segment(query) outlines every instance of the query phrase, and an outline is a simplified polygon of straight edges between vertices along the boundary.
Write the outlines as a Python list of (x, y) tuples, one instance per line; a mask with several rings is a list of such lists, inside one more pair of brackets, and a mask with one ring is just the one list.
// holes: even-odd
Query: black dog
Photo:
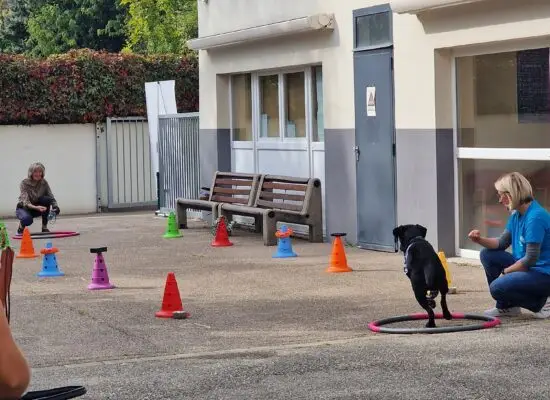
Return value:
[[(394, 229), (393, 232), (397, 251), (398, 240), (400, 243), (400, 250), (405, 254), (405, 262), (404, 271), (411, 282), (415, 297), (419, 304), (428, 312), (429, 319), (425, 327), (432, 328), (436, 327), (435, 322), (434, 313), (432, 309), (436, 307), (435, 297), (439, 294), (441, 295), (441, 305), (444, 318), (448, 320), (453, 319), (448, 309), (446, 300), (446, 296), (448, 292), (448, 284), (444, 268), (438, 256), (432, 246), (425, 238), (427, 232), (426, 228), (417, 224), (415, 225), (402, 225)], [(430, 292), (430, 297), (427, 296), (429, 290)]]

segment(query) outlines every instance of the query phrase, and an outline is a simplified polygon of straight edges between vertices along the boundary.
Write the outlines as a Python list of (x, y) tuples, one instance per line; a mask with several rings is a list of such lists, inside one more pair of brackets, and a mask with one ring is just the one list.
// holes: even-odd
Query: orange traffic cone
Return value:
[(325, 272), (333, 273), (350, 272), (354, 271), (348, 266), (344, 247), (342, 243), (341, 237), (347, 235), (344, 233), (334, 233), (330, 235), (335, 237), (332, 250), (330, 261), (330, 265)]
[(167, 277), (163, 299), (162, 303), (161, 310), (155, 313), (155, 316), (161, 318), (173, 318), (175, 313), (185, 313), (187, 318), (189, 314), (184, 312), (183, 306), (177, 282), (174, 273), (170, 272)]
[(27, 226), (25, 227), (23, 232), (20, 250), (16, 258), (35, 258), (40, 256), (35, 252), (31, 236)]
[(220, 218), (216, 231), (216, 234), (214, 239), (211, 244), (212, 247), (224, 247), (231, 246), (234, 244), (233, 243), (229, 241), (229, 238), (225, 221), (225, 218)]

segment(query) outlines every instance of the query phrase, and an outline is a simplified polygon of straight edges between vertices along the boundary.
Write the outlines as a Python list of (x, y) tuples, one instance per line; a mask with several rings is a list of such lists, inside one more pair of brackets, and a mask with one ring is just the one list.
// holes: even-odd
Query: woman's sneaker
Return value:
[(485, 311), (484, 313), (486, 316), (493, 317), (512, 317), (521, 315), (521, 308), (519, 307), (513, 307), (504, 309), (497, 308), (493, 308)]
[(18, 235), (22, 235), (24, 230), (24, 227), (20, 224), (19, 224), (17, 229), (17, 233)]
[(534, 313), (534, 317), (540, 319), (545, 319), (550, 317), (550, 298), (548, 298), (545, 304), (539, 312)]

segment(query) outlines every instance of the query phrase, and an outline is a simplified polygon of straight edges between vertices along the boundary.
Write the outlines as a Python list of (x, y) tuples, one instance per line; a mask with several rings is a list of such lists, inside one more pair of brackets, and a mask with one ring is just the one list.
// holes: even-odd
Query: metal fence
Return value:
[(198, 200), (200, 191), (199, 137), (199, 113), (172, 114), (159, 117), (159, 135), (158, 139), (159, 159), (160, 207), (165, 212), (175, 210), (175, 200), (179, 197)]
[(145, 207), (153, 207), (157, 205), (157, 191), (156, 178), (152, 171), (149, 132), (146, 118), (138, 117), (128, 117), (124, 118), (108, 118), (104, 129), (98, 128), (97, 142), (98, 166), (98, 190), (99, 194), (98, 205), (101, 208), (113, 209)]

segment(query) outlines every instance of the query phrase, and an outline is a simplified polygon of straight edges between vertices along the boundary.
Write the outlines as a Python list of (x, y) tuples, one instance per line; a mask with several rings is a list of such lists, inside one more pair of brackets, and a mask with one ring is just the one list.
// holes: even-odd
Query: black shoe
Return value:
[(42, 232), (45, 233), (50, 233), (50, 230), (46, 227), (42, 227)]
[(17, 229), (17, 233), (18, 235), (22, 235), (24, 230), (24, 227), (20, 226), (22, 225), (20, 224)]

